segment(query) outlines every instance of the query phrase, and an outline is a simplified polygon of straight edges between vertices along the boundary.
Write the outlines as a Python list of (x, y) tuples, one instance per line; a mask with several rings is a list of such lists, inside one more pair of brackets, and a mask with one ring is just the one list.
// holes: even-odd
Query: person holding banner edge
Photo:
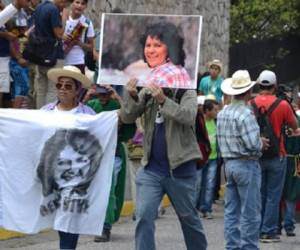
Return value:
[[(77, 97), (80, 89), (82, 85), (88, 88), (92, 83), (86, 76), (81, 73), (80, 69), (74, 66), (65, 66), (62, 68), (56, 68), (49, 70), (47, 74), (49, 79), (54, 82), (57, 90), (57, 101), (53, 103), (48, 104), (40, 109), (45, 110), (56, 112), (65, 112), (77, 114), (77, 113), (81, 113), (94, 115), (95, 113), (91, 108), (79, 102)], [(71, 250), (76, 249), (78, 239), (80, 235), (66, 232), (59, 231), (60, 245), (60, 249), (67, 249)]]
[(137, 87), (137, 79), (132, 79), (127, 83), (120, 115), (122, 122), (127, 123), (133, 122), (144, 113), (145, 134), (144, 149), (144, 155), (141, 163), (143, 167), (137, 172), (136, 181), (137, 188), (136, 207), (136, 218), (137, 222), (135, 234), (135, 244), (136, 250), (155, 250), (155, 227), (154, 223), (157, 216), (157, 211), (164, 194), (167, 194), (177, 214), (181, 224), (187, 250), (203, 250), (207, 248), (207, 243), (203, 227), (194, 205), (196, 182), (196, 162), (201, 156), (194, 132), (191, 127), (195, 126), (195, 121), (197, 110), (197, 99), (195, 90), (184, 90), (180, 101), (175, 101), (176, 95), (181, 90), (167, 89), (161, 87), (186, 87), (190, 82), (190, 78), (183, 66), (185, 57), (183, 46), (184, 41), (175, 25), (170, 23), (158, 23), (147, 27), (145, 34), (141, 37), (141, 43), (144, 49), (144, 59), (152, 70), (144, 88), (138, 94)]

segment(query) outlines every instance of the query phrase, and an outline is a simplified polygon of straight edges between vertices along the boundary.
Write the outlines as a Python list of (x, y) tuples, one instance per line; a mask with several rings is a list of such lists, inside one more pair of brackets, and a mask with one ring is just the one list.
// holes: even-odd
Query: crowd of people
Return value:
[[(137, 79), (131, 79), (124, 88), (116, 90), (112, 85), (96, 85), (97, 75), (91, 80), (85, 76), (87, 53), (93, 53), (95, 60), (99, 57), (99, 37), (95, 32), (92, 21), (84, 15), (89, 0), (32, 0), (28, 1), (15, 1), (10, 7), (15, 16), (2, 22), (7, 24), (0, 27), (0, 64), (1, 71), (0, 94), (0, 107), (40, 109), (53, 112), (84, 113), (92, 115), (107, 111), (119, 110), (118, 142), (115, 155), (111, 188), (104, 227), (101, 235), (95, 237), (95, 242), (109, 242), (113, 223), (118, 220), (123, 205), (128, 157), (126, 148), (135, 150), (140, 149), (136, 155), (128, 150), (133, 159), (141, 159), (138, 170), (130, 170), (135, 181), (134, 195), (136, 228), (135, 233), (135, 245), (137, 250), (155, 250), (155, 221), (158, 216), (163, 195), (167, 194), (175, 210), (181, 225), (186, 246), (190, 250), (207, 249), (207, 240), (201, 219), (214, 219), (213, 202), (219, 198), (222, 168), (224, 169), (226, 181), (224, 207), (224, 221), (225, 249), (259, 249), (259, 243), (279, 242), (283, 228), (289, 237), (294, 237), (296, 204), (300, 199), (300, 136), (299, 125), (300, 95), (295, 95), (293, 89), (277, 83), (276, 74), (269, 70), (262, 71), (256, 81), (252, 81), (247, 70), (238, 70), (231, 77), (224, 80), (222, 76), (223, 66), (221, 60), (215, 59), (208, 63), (208, 71), (197, 79), (197, 90), (182, 89), (191, 79), (184, 67), (185, 53), (183, 49), (183, 39), (173, 23), (159, 23), (148, 26), (140, 41), (143, 49), (143, 58), (151, 70), (145, 88), (137, 87)], [(59, 231), (60, 249), (76, 249), (79, 235)], [(258, 85), (258, 94), (253, 91), (254, 85)]]

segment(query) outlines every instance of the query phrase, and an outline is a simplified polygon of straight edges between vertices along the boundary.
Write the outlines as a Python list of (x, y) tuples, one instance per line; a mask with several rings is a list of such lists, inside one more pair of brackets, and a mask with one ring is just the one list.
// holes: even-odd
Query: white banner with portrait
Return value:
[(118, 120), (116, 111), (102, 113), (98, 115), (72, 114), (61, 112), (50, 112), (38, 110), (26, 110), (0, 109), (0, 226), (7, 229), (25, 233), (36, 233), (46, 228), (51, 228), (65, 232), (95, 235), (101, 234), (106, 212), (110, 191), (114, 158), (117, 140), (117, 126)]

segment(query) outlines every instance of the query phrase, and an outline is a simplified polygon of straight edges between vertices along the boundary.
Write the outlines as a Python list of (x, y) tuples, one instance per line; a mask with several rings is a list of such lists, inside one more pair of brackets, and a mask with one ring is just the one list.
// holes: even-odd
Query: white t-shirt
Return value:
[(72, 109), (67, 111), (61, 110), (59, 110), (57, 106), (55, 106), (54, 111), (57, 112), (63, 112), (67, 113), (76, 114), (78, 110), (78, 106)]
[[(87, 38), (93, 38), (95, 35), (94, 27), (90, 19), (88, 22), (87, 19), (84, 15), (81, 15), (81, 17), (77, 19), (72, 19), (71, 15), (67, 21), (66, 20), (65, 33), (66, 35), (71, 34), (75, 26), (80, 22), (84, 25), (88, 25), (87, 30), (87, 32), (85, 28), (82, 33), (81, 38), (80, 37), (81, 42), (86, 42), (85, 40), (85, 36), (87, 36)], [(83, 50), (80, 46), (76, 45), (72, 47), (72, 49), (65, 56), (65, 65), (71, 65), (84, 64), (84, 52)]]

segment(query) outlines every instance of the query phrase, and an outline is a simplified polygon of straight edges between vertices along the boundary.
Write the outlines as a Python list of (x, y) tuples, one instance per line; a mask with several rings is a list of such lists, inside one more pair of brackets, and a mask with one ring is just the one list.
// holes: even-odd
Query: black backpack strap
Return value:
[(255, 116), (257, 116), (259, 112), (259, 110), (253, 98), (251, 101), (252, 102), (250, 102), (253, 108), (253, 109)]
[(188, 89), (176, 89), (175, 92), (175, 103), (176, 101), (179, 105), (183, 96), (187, 90)]
[(87, 42), (88, 37), (87, 36), (88, 30), (90, 26), (91, 20), (87, 18), (86, 18), (85, 22), (87, 25), (87, 27), (85, 31), (84, 39), (84, 43), (88, 43)]
[(278, 98), (272, 103), (272, 104), (267, 111), (267, 115), (270, 116), (274, 110), (280, 103), (282, 100)]

